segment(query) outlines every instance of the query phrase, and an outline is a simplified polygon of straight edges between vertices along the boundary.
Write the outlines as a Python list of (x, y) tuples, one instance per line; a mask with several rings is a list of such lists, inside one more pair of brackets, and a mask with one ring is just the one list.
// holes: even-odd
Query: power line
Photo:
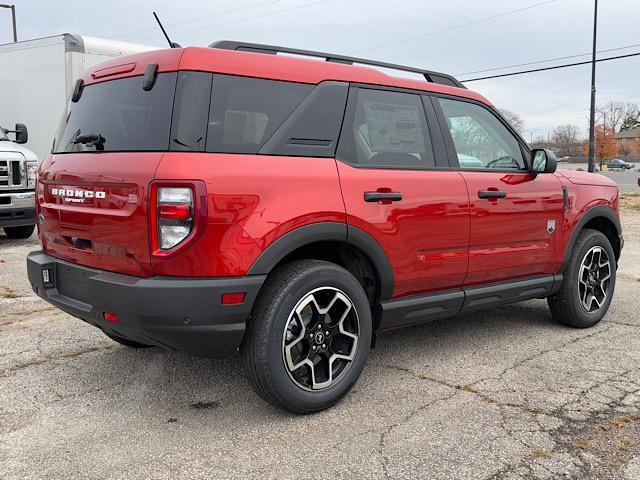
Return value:
[[(321, 0), (304, 4), (269, 12), (265, 13), (217, 23), (175, 30), (171, 32), (173, 34), (197, 30), (205, 28), (211, 28), (219, 26), (261, 18), (300, 9), (314, 6), (320, 4), (326, 3), (330, 0)], [(140, 35), (136, 35), (131, 38), (142, 38), (150, 36), (154, 34), (150, 34)], [(272, 0), (271, 2), (266, 2), (262, 5), (269, 3), (276, 3)]]
[[(503, 70), (511, 68), (547, 63), (555, 61), (564, 60), (586, 56), (593, 54), (590, 52), (588, 53), (571, 55), (536, 61), (505, 66), (472, 71), (455, 74), (457, 76), (461, 76)], [(621, 47), (600, 50), (595, 53), (605, 53), (615, 51), (623, 50), (640, 46), (640, 42), (639, 44), (634, 44)]]
[[(203, 21), (208, 19), (221, 17), (268, 5), (282, 1), (280, 0), (263, 0), (263, 1), (233, 8), (219, 11), (209, 14), (183, 18), (175, 21), (165, 22), (165, 26), (170, 26), (183, 25)], [(152, 33), (158, 30), (154, 28), (144, 28), (121, 33), (112, 36), (118, 38), (130, 36), (134, 38), (147, 35), (142, 35), (140, 34)]]
[[(496, 75), (460, 80), (464, 83), (483, 80), (506, 77), (551, 70), (583, 65), (591, 64), (592, 60), (585, 61), (554, 66), (508, 73)], [(604, 58), (595, 60), (595, 63), (632, 57), (640, 56), (640, 52), (636, 52), (634, 53)]]
[(196, 30), (204, 28), (208, 28), (240, 22), (254, 19), (266, 17), (295, 10), (306, 8), (325, 3), (326, 3), (330, 0), (320, 0), (313, 2), (304, 4), (275, 11), (234, 20), (227, 21), (219, 23), (179, 30), (175, 33), (177, 33)]
[(546, 1), (525, 7), (478, 19), (464, 23), (424, 33), (389, 42), (376, 45), (363, 49), (354, 51), (353, 53), (360, 53), (379, 49), (385, 47), (394, 45), (433, 35), (479, 23), (510, 15), (551, 3), (557, 0), (546, 0)]

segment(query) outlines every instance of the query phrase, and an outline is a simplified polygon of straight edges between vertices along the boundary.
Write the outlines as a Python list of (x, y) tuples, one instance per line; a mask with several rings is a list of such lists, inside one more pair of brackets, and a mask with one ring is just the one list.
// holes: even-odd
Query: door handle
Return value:
[(496, 199), (503, 198), (507, 197), (507, 192), (496, 190), (479, 190), (478, 193), (478, 197), (481, 199)]
[(364, 198), (365, 202), (375, 202), (384, 201), (389, 202), (398, 201), (402, 200), (402, 192), (382, 192), (376, 191), (374, 192), (364, 192)]

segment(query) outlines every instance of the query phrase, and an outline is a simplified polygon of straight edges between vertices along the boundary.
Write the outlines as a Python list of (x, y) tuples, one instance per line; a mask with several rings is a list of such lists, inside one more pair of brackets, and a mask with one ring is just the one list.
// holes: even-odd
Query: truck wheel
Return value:
[(295, 413), (314, 413), (332, 406), (348, 393), (362, 372), (370, 347), (372, 335), (371, 309), (365, 292), (355, 277), (342, 267), (325, 261), (303, 260), (283, 266), (268, 278), (253, 309), (241, 348), (245, 372), (249, 382), (257, 394), (272, 404)]
[(33, 233), (36, 225), (27, 225), (29, 226), (7, 227), (3, 228), (7, 236), (12, 239), (24, 239), (29, 238)]
[(603, 318), (607, 311), (611, 302), (615, 287), (616, 273), (616, 261), (613, 249), (609, 241), (605, 235), (598, 231), (590, 229), (585, 229), (579, 233), (570, 258), (564, 273), (563, 280), (560, 290), (548, 298), (548, 303), (554, 320), (565, 325), (578, 328), (585, 328), (594, 326)]
[(148, 348), (152, 346), (133, 341), (102, 331), (105, 335), (114, 341), (124, 346), (137, 349), (144, 348)]

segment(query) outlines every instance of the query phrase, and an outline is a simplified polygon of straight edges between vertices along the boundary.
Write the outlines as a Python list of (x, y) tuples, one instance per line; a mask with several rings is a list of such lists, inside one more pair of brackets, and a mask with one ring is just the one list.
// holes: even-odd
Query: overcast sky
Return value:
[[(593, 0), (384, 0), (183, 0), (179, 1), (85, 0), (14, 0), (16, 4), (19, 40), (54, 35), (67, 32), (110, 38), (165, 47), (164, 39), (155, 24), (151, 12), (156, 10), (175, 41), (183, 45), (207, 45), (215, 40), (232, 39), (348, 54), (448, 72), (462, 79), (510, 70), (479, 74), (464, 74), (473, 71), (587, 53), (591, 49)], [(558, 124), (574, 123), (586, 134), (590, 86), (590, 69), (588, 65), (559, 70), (469, 83), (469, 87), (485, 95), (496, 105), (520, 114), (535, 137), (544, 136)], [(599, 0), (598, 50), (606, 50), (638, 44), (634, 47), (600, 54), (608, 56), (640, 51), (640, 0)], [(629, 59), (598, 63), (598, 104), (610, 101), (640, 102), (640, 56)], [(0, 44), (11, 41), (10, 10), (0, 9)], [(589, 60), (588, 55), (555, 63)], [(548, 63), (520, 69), (552, 65)]]

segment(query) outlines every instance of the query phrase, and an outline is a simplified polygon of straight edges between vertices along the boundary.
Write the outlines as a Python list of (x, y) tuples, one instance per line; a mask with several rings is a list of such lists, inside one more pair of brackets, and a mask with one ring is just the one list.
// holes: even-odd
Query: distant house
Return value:
[(618, 150), (620, 156), (640, 156), (640, 128), (636, 128), (630, 130), (622, 131), (615, 134), (615, 140)]

